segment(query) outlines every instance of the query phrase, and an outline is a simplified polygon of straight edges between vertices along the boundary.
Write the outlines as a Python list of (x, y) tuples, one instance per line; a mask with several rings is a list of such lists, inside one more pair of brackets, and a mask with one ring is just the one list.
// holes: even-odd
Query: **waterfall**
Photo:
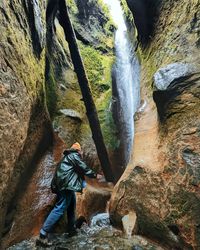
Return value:
[(139, 64), (134, 48), (135, 46), (133, 41), (134, 37), (130, 40), (121, 5), (119, 0), (103, 0), (109, 7), (111, 16), (117, 27), (115, 35), (115, 42), (116, 60), (115, 64), (113, 68), (113, 114), (115, 122), (119, 131), (120, 146), (120, 150), (121, 160), (120, 167), (124, 169), (128, 163), (133, 143), (134, 133), (134, 114), (139, 106), (140, 98), (140, 69)]

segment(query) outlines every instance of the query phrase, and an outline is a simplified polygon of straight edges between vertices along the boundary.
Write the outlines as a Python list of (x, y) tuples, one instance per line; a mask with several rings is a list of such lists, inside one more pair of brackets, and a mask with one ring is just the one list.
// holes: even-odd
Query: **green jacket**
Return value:
[(56, 189), (59, 191), (68, 190), (72, 190), (76, 192), (82, 192), (84, 176), (85, 175), (91, 178), (96, 178), (96, 176), (95, 172), (88, 167), (82, 160), (80, 155), (77, 150), (72, 149), (64, 151), (64, 156), (61, 162), (59, 163), (55, 176)]

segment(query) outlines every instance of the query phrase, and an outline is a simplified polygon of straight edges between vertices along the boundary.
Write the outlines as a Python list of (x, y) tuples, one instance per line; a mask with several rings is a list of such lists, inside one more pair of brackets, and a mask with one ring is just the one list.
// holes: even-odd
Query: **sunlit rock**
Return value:
[(129, 212), (127, 215), (123, 216), (122, 221), (123, 229), (126, 235), (126, 236), (130, 238), (131, 236), (134, 232), (135, 230), (136, 232), (136, 223), (137, 217), (135, 212)]

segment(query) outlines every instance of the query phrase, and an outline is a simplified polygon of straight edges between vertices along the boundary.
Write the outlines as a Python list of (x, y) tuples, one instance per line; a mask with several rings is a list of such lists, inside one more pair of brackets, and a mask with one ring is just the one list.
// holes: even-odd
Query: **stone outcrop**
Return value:
[[(134, 142), (132, 157), (128, 167), (116, 186), (111, 199), (110, 210), (113, 224), (120, 226), (122, 217), (130, 211), (135, 211), (137, 216), (138, 233), (154, 238), (165, 244), (171, 249), (199, 249), (200, 243), (199, 217), (200, 203), (199, 188), (200, 180), (199, 171), (200, 139), (199, 135), (200, 118), (199, 120), (200, 104), (199, 94), (200, 82), (199, 66), (200, 62), (199, 49), (199, 28), (198, 24), (200, 19), (199, 1), (188, 2), (189, 1), (162, 1), (159, 11), (155, 16), (157, 20), (155, 24), (154, 35), (146, 39), (145, 49), (140, 49), (141, 63), (141, 97), (146, 104), (136, 115), (135, 128), (136, 132)], [(129, 0), (129, 5), (133, 13), (139, 11), (135, 1)], [(136, 22), (139, 33), (141, 29), (140, 22)], [(144, 36), (141, 32), (138, 37)]]
[(113, 190), (113, 186), (112, 184), (102, 183), (98, 183), (96, 179), (92, 180), (87, 178), (87, 183), (88, 183), (82, 194), (77, 194), (77, 201), (78, 205), (77, 212), (77, 217), (82, 216), (86, 218), (87, 222), (90, 222), (92, 216), (97, 215), (95, 214), (106, 212), (107, 208), (107, 204), (111, 196), (112, 188)]

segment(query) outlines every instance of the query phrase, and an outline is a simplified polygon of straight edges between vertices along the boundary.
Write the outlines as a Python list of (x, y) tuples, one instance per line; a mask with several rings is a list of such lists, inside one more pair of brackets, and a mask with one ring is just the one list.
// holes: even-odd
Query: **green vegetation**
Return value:
[(68, 7), (70, 12), (72, 15), (76, 15), (78, 13), (78, 9), (76, 4), (74, 0), (68, 0), (67, 3), (67, 7)]
[(97, 108), (99, 116), (101, 126), (105, 142), (107, 146), (111, 149), (115, 149), (119, 146), (119, 142), (117, 138), (117, 129), (114, 123), (110, 106), (111, 106), (111, 90), (109, 89), (97, 102)]
[(110, 14), (109, 8), (108, 7), (104, 2), (103, 0), (97, 0), (97, 5), (100, 6), (102, 10), (105, 15), (106, 16), (110, 19), (111, 19)]
[[(106, 35), (106, 40), (104, 36), (104, 43), (107, 40), (108, 36), (111, 36), (113, 41), (113, 32), (116, 28), (116, 26), (110, 14), (110, 11), (108, 7), (104, 2), (103, 0), (97, 0), (97, 3), (98, 5), (101, 9), (107, 19), (107, 21), (104, 26), (105, 33)], [(102, 33), (101, 36), (102, 38)]]
[(127, 3), (126, 0), (120, 0), (121, 2), (122, 7), (126, 18), (129, 22), (133, 23), (134, 21), (134, 19), (132, 13), (129, 8)]
[(86, 46), (79, 42), (79, 46), (81, 53), (81, 54), (86, 70), (90, 84), (94, 97), (99, 97), (99, 94), (110, 88), (111, 84), (111, 70), (114, 58), (113, 56), (109, 55), (105, 55), (103, 54), (99, 51), (90, 46)]
[[(103, 0), (89, 0), (86, 5), (91, 5), (97, 12), (98, 16), (94, 16), (93, 25), (89, 27), (91, 33), (85, 33), (85, 24), (87, 27), (87, 22), (83, 25), (80, 21), (79, 11), (77, 7), (76, 0), (68, 0), (67, 4), (74, 27), (81, 35), (86, 37), (90, 41), (90, 45), (84, 45), (81, 41), (77, 40), (88, 78), (93, 96), (96, 105), (105, 142), (110, 149), (115, 149), (118, 145), (116, 134), (116, 129), (112, 118), (112, 114), (109, 108), (111, 100), (111, 86), (112, 82), (111, 75), (112, 67), (114, 60), (113, 50), (114, 40), (114, 32), (115, 27), (110, 15), (109, 9), (106, 4), (104, 4)], [(65, 70), (61, 76), (63, 81), (63, 85), (67, 88), (66, 91), (58, 90), (57, 108), (71, 108), (76, 110), (81, 113), (85, 112), (84, 102), (80, 101), (82, 97), (80, 91), (77, 80), (69, 59), (69, 68)], [(49, 73), (49, 78), (47, 82), (47, 103), (50, 114), (54, 112), (53, 106), (54, 107), (56, 100), (55, 94), (56, 84), (52, 68)], [(58, 24), (56, 27), (56, 31), (59, 42), (62, 47), (66, 55), (70, 54), (67, 44), (65, 44), (65, 37), (62, 29)], [(81, 133), (83, 137), (90, 138), (91, 132), (85, 117), (81, 126)], [(59, 57), (55, 55), (56, 60), (59, 61)], [(101, 20), (101, 25), (99, 22)]]
[(46, 74), (46, 102), (49, 113), (51, 118), (53, 117), (56, 111), (57, 105), (57, 86), (53, 70), (51, 65), (50, 64), (49, 69), (45, 70), (47, 71)]

